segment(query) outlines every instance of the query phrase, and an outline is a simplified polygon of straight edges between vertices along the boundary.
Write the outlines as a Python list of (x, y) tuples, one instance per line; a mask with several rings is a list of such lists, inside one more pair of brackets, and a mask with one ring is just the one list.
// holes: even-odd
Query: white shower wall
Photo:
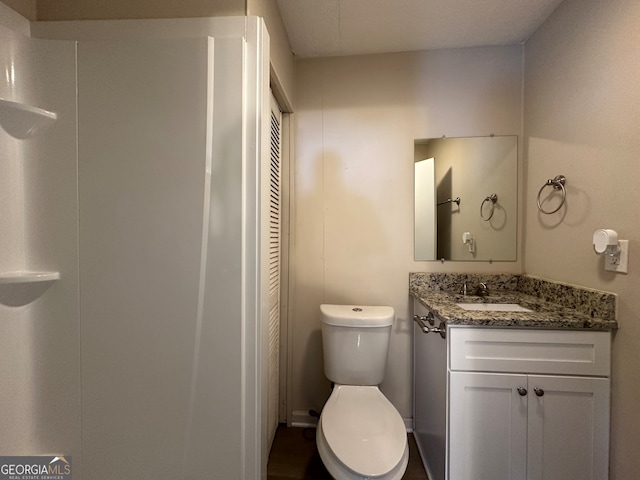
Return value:
[(61, 271), (61, 280), (27, 285), (0, 284), (0, 424), (0, 455), (17, 455), (66, 453), (80, 460), (80, 419), (78, 415), (80, 400), (78, 264), (77, 257), (76, 109), (75, 46), (73, 42), (32, 40), (2, 24), (0, 28), (0, 98), (55, 111), (59, 119), (47, 130), (33, 138), (18, 140), (0, 129), (0, 273), (28, 270)]
[[(82, 312), (83, 462), (93, 478), (146, 478), (181, 478), (185, 445), (190, 426), (194, 368), (198, 359), (199, 335), (203, 320), (202, 276), (207, 259), (203, 236), (209, 228), (212, 111), (213, 41), (208, 39), (134, 42), (80, 42), (78, 54), (79, 120), (82, 130), (79, 137), (80, 256)], [(167, 463), (158, 460), (173, 457), (175, 461)]]
[[(28, 268), (60, 271), (61, 280), (24, 293), (0, 288), (0, 455), (64, 454), (73, 457), (74, 479), (210, 479), (213, 464), (220, 478), (254, 479), (266, 470), (266, 386), (266, 331), (260, 322), (266, 315), (267, 272), (262, 266), (262, 237), (269, 225), (263, 221), (263, 151), (268, 156), (268, 36), (259, 18), (239, 17), (185, 21), (98, 22), (62, 22), (39, 26), (39, 35), (59, 40), (36, 40), (21, 36), (0, 46), (3, 71), (15, 70), (34, 83), (20, 83), (26, 93), (19, 100), (58, 112), (59, 121), (39, 139), (19, 142), (0, 131), (0, 163), (3, 201), (0, 227), (11, 234), (1, 239), (0, 266), (4, 271)], [(89, 38), (81, 34), (83, 29), (102, 38)]]

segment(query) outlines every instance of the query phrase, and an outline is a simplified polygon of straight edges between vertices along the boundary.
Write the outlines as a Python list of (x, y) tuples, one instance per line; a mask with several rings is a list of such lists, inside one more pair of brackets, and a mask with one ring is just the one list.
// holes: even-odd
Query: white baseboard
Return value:
[(412, 433), (413, 431), (413, 418), (411, 417), (407, 418), (403, 418), (406, 430), (408, 433)]
[(291, 427), (307, 427), (316, 428), (318, 419), (308, 414), (308, 412), (302, 411), (293, 411), (291, 419)]

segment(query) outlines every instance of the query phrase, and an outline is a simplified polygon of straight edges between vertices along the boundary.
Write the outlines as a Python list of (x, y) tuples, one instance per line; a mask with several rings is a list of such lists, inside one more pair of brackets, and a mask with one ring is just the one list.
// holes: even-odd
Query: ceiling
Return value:
[(485, 46), (516, 45), (526, 41), (563, 0), (276, 0), (295, 55), (300, 58), (309, 57), (363, 54)]

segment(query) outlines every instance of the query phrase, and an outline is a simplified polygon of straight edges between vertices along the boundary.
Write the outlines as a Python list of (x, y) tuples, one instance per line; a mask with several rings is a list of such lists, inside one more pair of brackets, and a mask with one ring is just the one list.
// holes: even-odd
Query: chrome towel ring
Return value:
[[(497, 194), (496, 195), (495, 193), (488, 196), (482, 201), (480, 209), (480, 214), (481, 218), (483, 221), (487, 221), (491, 220), (495, 210), (495, 205), (498, 199)], [(489, 214), (485, 218), (483, 209), (484, 205), (487, 202), (491, 202), (491, 209)]]
[[(558, 175), (552, 179), (548, 179), (544, 185), (540, 189), (537, 196), (537, 207), (540, 212), (546, 214), (552, 214), (556, 212), (564, 205), (566, 198), (566, 188), (565, 190), (566, 177), (563, 175)], [(544, 210), (541, 205), (541, 195), (544, 189), (549, 186), (552, 186), (556, 191), (561, 190), (562, 192), (562, 198), (558, 207), (551, 211)]]

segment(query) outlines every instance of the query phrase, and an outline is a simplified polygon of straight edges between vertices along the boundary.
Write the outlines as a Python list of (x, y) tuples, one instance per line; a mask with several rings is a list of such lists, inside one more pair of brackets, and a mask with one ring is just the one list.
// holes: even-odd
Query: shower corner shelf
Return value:
[(25, 139), (30, 138), (38, 134), (47, 128), (58, 119), (56, 113), (22, 103), (0, 99), (0, 124), (5, 131), (14, 137), (20, 139)]
[(14, 271), (10, 272), (0, 272), (0, 285), (5, 284), (19, 284), (43, 282), (54, 281), (60, 279), (60, 273), (56, 271)]

